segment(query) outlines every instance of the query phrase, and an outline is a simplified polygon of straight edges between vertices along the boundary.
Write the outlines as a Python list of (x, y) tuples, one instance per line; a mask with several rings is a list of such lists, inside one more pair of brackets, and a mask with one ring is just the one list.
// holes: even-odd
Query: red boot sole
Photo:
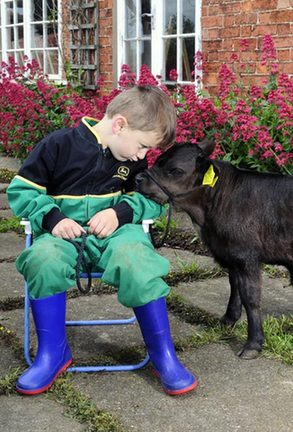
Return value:
[(63, 372), (71, 365), (72, 361), (72, 359), (70, 359), (58, 372), (50, 383), (44, 387), (41, 388), (36, 390), (25, 390), (18, 388), (16, 388), (16, 391), (21, 394), (30, 395), (34, 395), (42, 393), (49, 389), (53, 384), (54, 382), (62, 372)]
[[(164, 390), (166, 394), (173, 396), (186, 394), (187, 393), (195, 389), (198, 385), (198, 381), (199, 380), (195, 379), (195, 382), (189, 386), (183, 389), (177, 390), (170, 390), (166, 388), (162, 385), (163, 389)], [(152, 371), (155, 376), (160, 379), (160, 375), (158, 371), (157, 370), (153, 368)]]

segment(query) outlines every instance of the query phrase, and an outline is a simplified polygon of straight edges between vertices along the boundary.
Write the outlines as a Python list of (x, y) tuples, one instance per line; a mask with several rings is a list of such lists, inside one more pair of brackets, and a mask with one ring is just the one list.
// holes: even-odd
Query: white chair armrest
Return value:
[(152, 225), (154, 221), (152, 220), (154, 219), (147, 219), (142, 221), (142, 226), (145, 233), (147, 234), (149, 233), (149, 229), (150, 225)]
[(23, 218), (20, 222), (21, 223), (19, 224), (24, 226), (25, 234), (28, 235), (32, 234), (31, 224), (30, 223), (28, 219)]

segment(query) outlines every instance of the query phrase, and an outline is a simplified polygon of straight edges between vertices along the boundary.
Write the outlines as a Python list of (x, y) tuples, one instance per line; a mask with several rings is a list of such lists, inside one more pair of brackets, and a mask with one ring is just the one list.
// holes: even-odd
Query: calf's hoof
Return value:
[(226, 315), (223, 315), (220, 319), (220, 324), (223, 325), (232, 327), (238, 320), (238, 318), (234, 318), (230, 317), (229, 316), (225, 314)]
[(237, 354), (241, 359), (246, 360), (250, 360), (255, 359), (259, 357), (261, 352), (261, 349), (250, 349), (244, 346)]

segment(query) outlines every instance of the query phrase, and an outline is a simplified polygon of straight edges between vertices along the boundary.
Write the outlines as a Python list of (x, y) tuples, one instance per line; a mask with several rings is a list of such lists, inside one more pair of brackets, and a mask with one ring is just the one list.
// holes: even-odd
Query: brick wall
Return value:
[[(202, 0), (202, 44), (206, 62), (204, 73), (204, 82), (211, 92), (216, 88), (218, 80), (217, 75), (221, 63), (230, 63), (232, 53), (240, 53), (240, 41), (246, 38), (249, 42), (249, 51), (241, 53), (242, 59), (249, 67), (255, 83), (261, 84), (266, 70), (259, 62), (263, 35), (269, 34), (273, 37), (277, 50), (277, 55), (281, 71), (293, 76), (293, 0)], [(113, 0), (98, 0), (99, 16), (99, 72), (105, 78), (106, 87), (111, 88), (114, 82), (113, 63), (113, 28)], [(68, 32), (64, 25), (63, 44), (64, 58), (69, 58), (68, 45)], [(70, 0), (63, 0), (63, 22), (68, 22), (68, 11), (66, 7)]]
[(217, 73), (222, 63), (231, 63), (231, 54), (240, 52), (240, 39), (246, 39), (250, 42), (248, 52), (241, 52), (242, 59), (249, 68), (256, 84), (262, 84), (266, 70), (259, 62), (263, 36), (267, 34), (271, 35), (277, 49), (277, 56), (281, 71), (293, 76), (293, 0), (202, 0), (202, 46), (206, 62), (204, 73), (204, 84), (212, 92), (217, 86)]

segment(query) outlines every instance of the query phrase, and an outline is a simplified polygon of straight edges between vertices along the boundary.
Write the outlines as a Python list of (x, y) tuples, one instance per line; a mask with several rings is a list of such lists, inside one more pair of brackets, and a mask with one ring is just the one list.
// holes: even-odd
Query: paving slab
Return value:
[(8, 232), (4, 233), (0, 233), (0, 260), (2, 261), (6, 259), (9, 259), (17, 257), (24, 248), (25, 243), (24, 236), (22, 236), (13, 232)]
[(5, 192), (9, 185), (9, 183), (1, 183), (0, 181), (0, 193), (4, 193)]
[(0, 169), (7, 169), (13, 171), (18, 171), (21, 165), (21, 161), (19, 159), (6, 156), (2, 154), (0, 154)]
[(198, 235), (195, 228), (191, 220), (191, 219), (187, 213), (181, 210), (177, 209), (173, 209), (172, 212), (172, 219), (175, 223), (177, 228), (181, 229), (190, 233), (194, 233), (194, 235)]
[(72, 419), (65, 416), (63, 411), (63, 407), (43, 395), (35, 397), (29, 397), (17, 395), (8, 397), (0, 396), (0, 406), (1, 428), (1, 432), (17, 432), (21, 431), (26, 432), (68, 432), (81, 432), (86, 430), (86, 426)]
[(10, 207), (8, 203), (7, 196), (6, 194), (1, 193), (0, 196), (0, 209), (9, 209)]
[[(11, 368), (15, 368), (23, 365), (24, 364), (20, 360), (16, 358), (14, 353), (11, 347), (8, 347), (3, 344), (4, 343), (0, 341), (1, 358), (0, 367), (0, 379), (5, 376), (9, 372)], [(1, 408), (0, 406), (0, 410), (1, 412)]]
[(206, 269), (210, 269), (210, 270), (214, 269), (219, 268), (219, 266), (212, 257), (197, 255), (192, 252), (184, 250), (164, 247), (157, 249), (158, 253), (168, 259), (171, 265), (170, 270), (176, 272), (182, 271), (187, 266), (197, 265), (201, 268)]
[(8, 219), (12, 217), (13, 215), (12, 211), (9, 209), (5, 209), (7, 210), (0, 210), (0, 220), (1, 218), (5, 219)]
[(116, 417), (130, 430), (134, 432), (176, 432), (180, 431), (189, 432), (209, 432), (213, 431), (222, 432), (291, 432), (293, 424), (292, 396), (293, 388), (293, 368), (275, 361), (262, 358), (255, 360), (247, 361), (238, 359), (228, 346), (211, 344), (180, 356), (185, 365), (200, 377), (200, 384), (198, 389), (184, 396), (178, 397), (171, 397), (163, 393), (156, 377), (152, 375), (150, 367), (135, 372), (113, 373), (105, 373), (89, 375), (76, 374), (72, 376), (74, 383), (91, 397), (99, 409), (103, 409), (116, 413)]
[(14, 262), (0, 262), (0, 276), (1, 274), (0, 283), (0, 300), (9, 297), (18, 297), (24, 295), (24, 284), (22, 275), (17, 271)]
[[(225, 313), (229, 298), (230, 290), (228, 276), (219, 278), (183, 283), (179, 283), (174, 290), (182, 295), (187, 300), (194, 305), (199, 307), (219, 317)], [(283, 314), (290, 316), (293, 315), (293, 287), (289, 285), (289, 279), (285, 278), (271, 278), (263, 273), (262, 306), (262, 310), (263, 316), (270, 314), (276, 316)], [(242, 316), (245, 317), (244, 311)]]

